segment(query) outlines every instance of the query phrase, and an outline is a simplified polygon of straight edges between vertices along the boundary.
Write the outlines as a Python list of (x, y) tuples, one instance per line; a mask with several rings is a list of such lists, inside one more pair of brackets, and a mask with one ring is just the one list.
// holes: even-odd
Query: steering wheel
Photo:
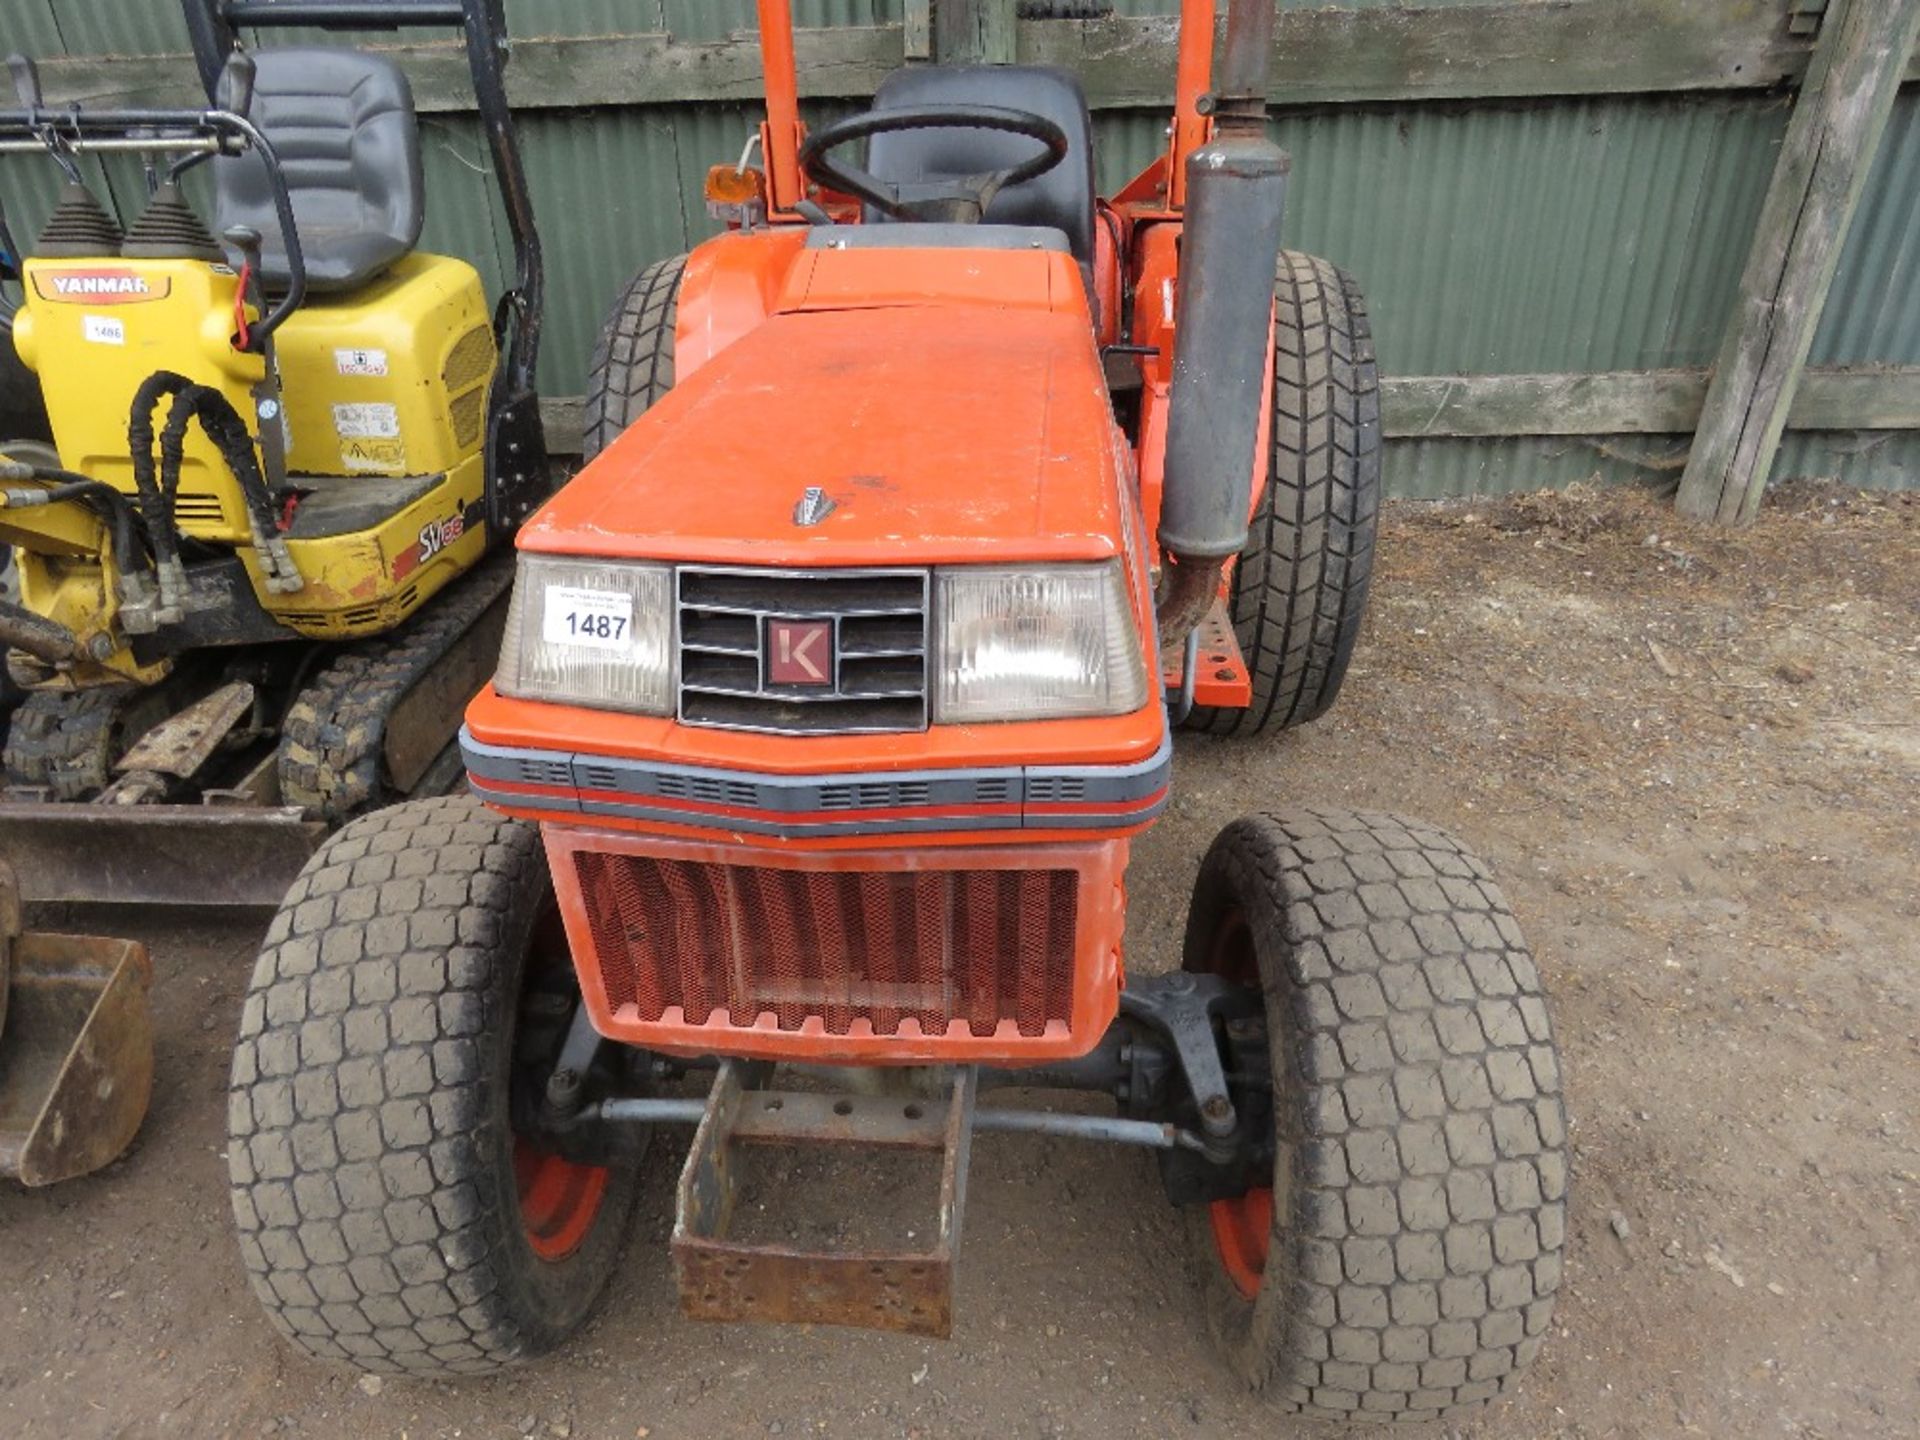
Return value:
[[(799, 154), (799, 166), (820, 185), (858, 198), (897, 220), (977, 224), (1000, 189), (1036, 178), (1058, 166), (1068, 153), (1068, 139), (1061, 125), (1035, 112), (994, 106), (953, 104), (894, 108), (872, 111), (833, 123), (809, 135)], [(1024, 136), (1044, 146), (1038, 154), (1014, 167), (945, 181), (889, 182), (831, 156), (832, 150), (876, 135), (922, 129), (983, 129)]]

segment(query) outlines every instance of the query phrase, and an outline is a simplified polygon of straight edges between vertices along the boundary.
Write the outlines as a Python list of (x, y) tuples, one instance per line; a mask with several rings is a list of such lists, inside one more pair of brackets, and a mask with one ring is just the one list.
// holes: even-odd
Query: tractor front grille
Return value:
[(879, 1036), (988, 1037), (1009, 1023), (1024, 1038), (1072, 1026), (1080, 872), (1073, 868), (912, 870), (800, 869), (579, 850), (571, 852), (595, 963), (581, 971), (590, 984), (596, 969), (610, 1012), (623, 1019), (718, 1027), (752, 1028), (770, 1013), (780, 1031), (818, 1030), (844, 1037), (862, 1020)]
[[(928, 719), (926, 662), (930, 583), (926, 570), (847, 570), (791, 571), (682, 567), (678, 572), (679, 719), (688, 724), (782, 733), (877, 733), (925, 729)], [(769, 621), (822, 621), (832, 626), (832, 662), (825, 682), (817, 685), (778, 684), (771, 678), (767, 656)]]

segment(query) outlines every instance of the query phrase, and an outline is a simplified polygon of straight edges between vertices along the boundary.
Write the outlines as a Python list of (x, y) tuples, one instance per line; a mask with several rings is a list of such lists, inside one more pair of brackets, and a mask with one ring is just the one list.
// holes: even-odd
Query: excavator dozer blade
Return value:
[(145, 947), (127, 940), (19, 932), (19, 904), (10, 874), (0, 865), (0, 1176), (38, 1187), (85, 1174), (107, 1165), (127, 1148), (145, 1115), (153, 1085), (153, 1040), (148, 1001), (151, 967)]
[(22, 896), (29, 901), (274, 908), (328, 831), (293, 807), (194, 805), (120, 805), (9, 801), (0, 804), (0, 862), (15, 871)]

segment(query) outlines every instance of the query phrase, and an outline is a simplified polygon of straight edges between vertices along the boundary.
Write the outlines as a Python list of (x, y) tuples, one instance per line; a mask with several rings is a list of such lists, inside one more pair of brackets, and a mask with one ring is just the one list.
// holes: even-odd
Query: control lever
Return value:
[(234, 51), (223, 68), (216, 85), (216, 101), (220, 108), (244, 117), (249, 114), (254, 93), (257, 71), (257, 65), (252, 56), (243, 51)]
[(7, 55), (6, 64), (11, 76), (15, 93), (22, 107), (30, 111), (42, 109), (44, 105), (43, 94), (37, 67), (34, 61), (23, 54), (17, 52)]
[(37, 66), (32, 59), (15, 51), (7, 56), (6, 62), (16, 96), (22, 106), (29, 114), (29, 123), (71, 185), (84, 186), (82, 176), (70, 147), (57, 136), (51, 126), (41, 119), (36, 124), (36, 114), (44, 109), (44, 98)]
[[(264, 360), (263, 378), (251, 387), (262, 467), (269, 495), (278, 496), (284, 491), (287, 477), (287, 433), (274, 344), (270, 332), (261, 334), (255, 344), (242, 339), (243, 326), (236, 325), (236, 343), (241, 350), (257, 350)], [(257, 229), (237, 224), (222, 231), (223, 241), (241, 254), (243, 261), (241, 301), (252, 300), (261, 316), (268, 310), (261, 274), (262, 236)], [(255, 544), (265, 568), (268, 591), (276, 593), (294, 593), (304, 589), (304, 582), (280, 534), (261, 531), (258, 518), (252, 520)], [(222, 77), (222, 90), (237, 61), (246, 60), (243, 82), (250, 99), (253, 70), (252, 59), (237, 54)]]
[(240, 252), (250, 271), (257, 275), (257, 268), (261, 252), (262, 237), (259, 231), (247, 225), (232, 225), (223, 230), (222, 238), (230, 246)]

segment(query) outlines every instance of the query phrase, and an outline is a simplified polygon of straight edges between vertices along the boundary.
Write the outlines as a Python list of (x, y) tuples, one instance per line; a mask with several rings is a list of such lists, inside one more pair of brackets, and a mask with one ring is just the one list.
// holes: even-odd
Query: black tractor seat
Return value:
[[(910, 67), (893, 72), (880, 84), (872, 108), (877, 111), (940, 105), (981, 105), (1028, 111), (1051, 120), (1067, 134), (1069, 149), (1061, 164), (1031, 180), (1002, 188), (985, 210), (984, 223), (1055, 228), (1066, 235), (1070, 251), (1083, 268), (1091, 270), (1095, 239), (1095, 197), (1094, 158), (1089, 111), (1079, 80), (1065, 71), (1033, 66), (932, 66)], [(986, 129), (916, 129), (875, 135), (869, 143), (866, 171), (882, 180), (898, 184), (952, 181), (1016, 166), (1036, 153), (1034, 140)], [(871, 224), (898, 223), (869, 206), (864, 217)]]
[[(376, 277), (415, 248), (424, 220), (424, 191), (418, 127), (410, 86), (405, 74), (389, 60), (348, 49), (288, 46), (255, 53), (257, 71), (248, 116), (273, 145), (287, 182), (310, 290), (322, 293), (355, 289)], [(243, 225), (261, 234), (261, 282), (270, 291), (285, 291), (291, 278), (264, 161), (252, 153), (215, 159), (216, 231)]]

